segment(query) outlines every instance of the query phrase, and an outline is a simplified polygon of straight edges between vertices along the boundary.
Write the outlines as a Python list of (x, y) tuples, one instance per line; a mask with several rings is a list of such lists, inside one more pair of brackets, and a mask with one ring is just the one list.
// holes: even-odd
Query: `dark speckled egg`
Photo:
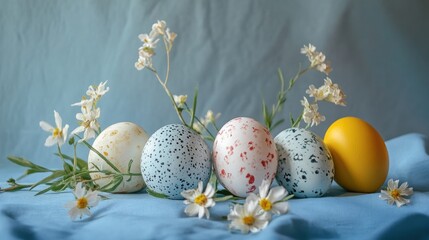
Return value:
[(171, 199), (183, 199), (180, 193), (185, 190), (197, 188), (199, 181), (203, 181), (204, 185), (208, 183), (211, 172), (211, 164), (209, 148), (201, 136), (192, 130), (181, 124), (172, 124), (163, 127), (156, 131), (149, 139), (144, 147), (141, 159), (141, 169), (143, 178), (148, 188), (153, 191), (167, 196)]
[(291, 128), (283, 131), (275, 137), (274, 141), (277, 149), (279, 160), (279, 164), (276, 175), (277, 182), (286, 188), (289, 193), (301, 198), (310, 197), (319, 197), (325, 194), (329, 189), (333, 180), (334, 174), (334, 165), (331, 154), (321, 138), (312, 132), (304, 129), (295, 128)]

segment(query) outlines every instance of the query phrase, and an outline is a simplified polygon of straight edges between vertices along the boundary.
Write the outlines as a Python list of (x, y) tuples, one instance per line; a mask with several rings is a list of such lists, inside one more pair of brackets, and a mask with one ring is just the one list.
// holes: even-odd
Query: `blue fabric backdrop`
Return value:
[[(313, 130), (323, 137), (327, 127), (339, 117), (350, 115), (361, 117), (375, 126), (386, 140), (410, 132), (429, 134), (428, 117), (429, 57), (429, 33), (427, 29), (429, 3), (425, 1), (358, 1), (224, 1), (66, 1), (10, 1), (0, 0), (0, 168), (11, 167), (4, 159), (9, 154), (23, 155), (47, 164), (53, 163), (51, 151), (42, 146), (47, 135), (38, 126), (40, 119), (53, 123), (53, 109), (57, 110), (72, 129), (76, 126), (75, 114), (80, 110), (69, 105), (80, 100), (89, 85), (109, 80), (110, 91), (100, 103), (102, 128), (121, 121), (129, 121), (141, 125), (149, 134), (165, 125), (179, 121), (161, 87), (149, 71), (137, 71), (134, 66), (141, 43), (137, 35), (150, 30), (152, 23), (159, 19), (166, 20), (171, 30), (178, 33), (172, 55), (170, 87), (175, 94), (188, 94), (191, 98), (195, 87), (199, 86), (200, 96), (197, 111), (202, 117), (208, 109), (221, 113), (220, 125), (237, 116), (248, 116), (262, 121), (261, 100), (264, 96), (269, 104), (273, 103), (278, 89), (277, 68), (282, 68), (288, 78), (294, 75), (300, 64), (307, 64), (307, 60), (299, 51), (304, 44), (312, 43), (326, 54), (333, 67), (331, 78), (345, 89), (348, 103), (346, 108), (321, 103), (320, 110), (328, 120)], [(289, 97), (282, 116), (287, 118), (290, 111), (296, 115), (301, 111), (300, 100), (309, 84), (321, 85), (324, 77), (320, 74), (314, 73), (305, 76)], [(158, 69), (165, 69), (165, 60), (162, 51), (154, 61)], [(285, 123), (275, 131), (273, 135), (290, 126)]]
[[(150, 30), (152, 23), (159, 19), (166, 20), (170, 29), (178, 34), (172, 54), (170, 86), (174, 94), (187, 94), (191, 97), (196, 86), (200, 89), (198, 115), (203, 116), (208, 109), (222, 113), (219, 126), (237, 116), (247, 116), (262, 121), (261, 100), (264, 96), (268, 104), (273, 104), (279, 87), (276, 70), (280, 67), (288, 78), (293, 76), (300, 64), (307, 64), (307, 58), (298, 52), (304, 44), (312, 43), (327, 56), (333, 67), (331, 78), (342, 86), (347, 96), (347, 108), (322, 104), (319, 109), (328, 119), (313, 130), (323, 137), (327, 127), (338, 118), (350, 115), (360, 117), (372, 124), (386, 140), (412, 132), (422, 133), (410, 139), (420, 139), (429, 134), (428, 118), (429, 58), (428, 1), (251, 1), (238, 0), (196, 1), (188, 0), (172, 1), (108, 1), (102, 0), (84, 1), (68, 0), (60, 1), (0, 0), (0, 182), (19, 175), (23, 171), (6, 160), (7, 155), (21, 155), (43, 165), (59, 167), (58, 159), (51, 154), (56, 150), (43, 147), (47, 134), (40, 129), (38, 121), (43, 120), (53, 123), (53, 109), (57, 110), (72, 129), (76, 127), (75, 115), (80, 109), (69, 105), (80, 100), (89, 85), (108, 80), (110, 91), (100, 102), (102, 128), (123, 121), (133, 122), (141, 126), (150, 134), (166, 124), (177, 123), (178, 119), (161, 87), (149, 71), (136, 71), (134, 66), (141, 43), (137, 36)], [(425, 146), (425, 141), (417, 140), (417, 145), (410, 144), (390, 157), (409, 160), (389, 170), (389, 176), (401, 178), (421, 187), (415, 198), (416, 204), (408, 213), (392, 220), (390, 210), (369, 213), (362, 219), (369, 220), (362, 231), (367, 231), (385, 219), (390, 224), (382, 225), (372, 237), (391, 236), (396, 233), (394, 229), (406, 222), (416, 222), (414, 231), (428, 225), (428, 209), (417, 205), (419, 201), (428, 201), (426, 148), (410, 151), (416, 146)], [(293, 209), (300, 209), (286, 223), (274, 220), (270, 226), (273, 231), (260, 235), (261, 239), (291, 232), (291, 238), (312, 229), (316, 236), (348, 237), (357, 233), (352, 225), (341, 220), (348, 219), (350, 215), (346, 212), (339, 213), (343, 218), (331, 222), (333, 227), (346, 226), (347, 231), (339, 233), (317, 225), (324, 217), (311, 220), (314, 212), (327, 217), (336, 209), (324, 207), (329, 198), (324, 198), (315, 204), (309, 200), (291, 202)], [(52, 238), (82, 230), (90, 231), (90, 225), (60, 225), (68, 230), (49, 231), (49, 226), (28, 227), (39, 214), (29, 212), (29, 208), (40, 208), (41, 213), (55, 201), (62, 202), (67, 196), (60, 196), (60, 200), (46, 196), (33, 199), (41, 205), (24, 207), (29, 202), (14, 203), (13, 196), (1, 194), (0, 201), (9, 203), (1, 206), (0, 226), (11, 226), (0, 229), (28, 239), (40, 237), (38, 230), (49, 233)], [(321, 85), (323, 78), (322, 74), (312, 73), (301, 79), (288, 99), (283, 116), (287, 118), (289, 113), (298, 114), (301, 110), (300, 100), (309, 84)], [(176, 228), (170, 233), (191, 234), (204, 229), (217, 236), (226, 237), (221, 233), (216, 233), (216, 229), (225, 229), (225, 224), (186, 219), (184, 224), (197, 226), (198, 230)], [(114, 205), (119, 203), (114, 199), (101, 205), (114, 218), (124, 216)], [(105, 211), (95, 215), (100, 220), (89, 224), (104, 225), (103, 221), (112, 221)], [(53, 219), (68, 218), (62, 213), (50, 209), (43, 221), (55, 215)], [(164, 55), (160, 52), (154, 61), (158, 69), (165, 69)], [(392, 141), (389, 149), (399, 148), (411, 140)], [(346, 202), (345, 212), (353, 201), (346, 198), (334, 198), (333, 203)], [(373, 194), (356, 197), (362, 202), (378, 197)], [(306, 201), (315, 207), (307, 211), (299, 207)], [(290, 126), (285, 123), (274, 131), (273, 135)], [(135, 209), (131, 207), (129, 216), (141, 220), (140, 215), (133, 216)], [(375, 202), (368, 211), (379, 205), (388, 208), (380, 201)], [(416, 160), (426, 159), (415, 166), (410, 158)], [(24, 200), (34, 193), (21, 193)], [(82, 149), (79, 153), (83, 158), (89, 153)], [(19, 206), (21, 210), (10, 212), (15, 206)], [(119, 195), (114, 198), (134, 198)], [(157, 217), (169, 219), (169, 214)], [(358, 217), (365, 213), (355, 211)], [(374, 217), (380, 213), (383, 219)], [(406, 207), (398, 211), (408, 211)]]

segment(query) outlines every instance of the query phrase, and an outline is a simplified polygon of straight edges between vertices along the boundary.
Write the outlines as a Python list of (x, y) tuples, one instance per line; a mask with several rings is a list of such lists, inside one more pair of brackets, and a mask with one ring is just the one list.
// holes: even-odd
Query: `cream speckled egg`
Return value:
[(245, 197), (251, 192), (255, 191), (261, 184), (264, 179), (271, 181), (274, 179), (278, 163), (276, 148), (270, 132), (261, 124), (255, 120), (250, 118), (241, 117), (231, 120), (222, 127), (216, 137), (213, 147), (213, 160), (216, 173), (221, 184), (228, 190), (236, 196)]
[[(131, 173), (140, 173), (140, 162), (141, 154), (145, 144), (149, 138), (146, 132), (136, 124), (128, 122), (120, 122), (110, 126), (100, 133), (94, 142), (92, 146), (109, 160), (116, 167), (123, 173), (127, 173), (130, 159), (133, 160), (130, 170)], [(139, 191), (145, 186), (142, 176), (133, 176), (129, 182), (126, 176), (122, 182), (113, 192), (118, 193), (127, 193)], [(88, 169), (91, 171), (97, 171), (97, 167), (101, 170), (113, 170), (107, 163), (94, 152), (90, 151), (88, 158)], [(102, 187), (108, 184), (112, 180), (109, 178), (104, 178), (106, 175), (102, 173), (91, 173), (91, 179), (98, 179), (95, 182)]]
[(321, 138), (312, 132), (304, 129), (295, 128), (291, 128), (283, 131), (275, 137), (274, 141), (277, 148), (279, 159), (279, 165), (276, 176), (278, 183), (286, 188), (289, 193), (293, 194), (297, 197), (319, 197), (325, 194), (329, 189), (333, 180), (334, 174), (334, 165), (331, 154)]

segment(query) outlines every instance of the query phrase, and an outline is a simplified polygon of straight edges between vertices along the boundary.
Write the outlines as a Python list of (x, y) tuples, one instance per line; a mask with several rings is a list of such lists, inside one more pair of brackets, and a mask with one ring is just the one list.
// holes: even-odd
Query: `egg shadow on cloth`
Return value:
[(284, 219), (284, 218), (280, 219), (280, 218), (273, 220), (268, 227), (272, 228), (275, 232), (282, 236), (287, 236), (296, 239), (322, 238), (333, 238), (338, 237), (337, 233), (318, 226), (303, 219), (295, 216), (288, 215), (288, 218)]

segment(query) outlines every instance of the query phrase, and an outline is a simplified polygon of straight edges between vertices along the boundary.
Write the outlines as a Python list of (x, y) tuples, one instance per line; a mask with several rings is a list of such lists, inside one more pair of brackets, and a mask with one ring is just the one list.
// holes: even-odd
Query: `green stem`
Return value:
[(76, 176), (77, 162), (77, 153), (76, 149), (77, 147), (77, 143), (74, 143), (73, 145), (74, 151), (73, 166), (73, 173), (75, 177), (74, 178), (74, 179), (76, 183), (76, 178), (75, 174)]
[(60, 145), (57, 143), (57, 147), (58, 151), (59, 154), (61, 159), (62, 159), (63, 163), (66, 164), (66, 163), (61, 151)]
[(170, 55), (169, 53), (171, 49), (166, 45), (168, 44), (164, 35), (163, 39), (166, 50), (167, 65), (165, 81), (164, 82), (165, 85), (167, 85), (169, 77), (170, 65)]

